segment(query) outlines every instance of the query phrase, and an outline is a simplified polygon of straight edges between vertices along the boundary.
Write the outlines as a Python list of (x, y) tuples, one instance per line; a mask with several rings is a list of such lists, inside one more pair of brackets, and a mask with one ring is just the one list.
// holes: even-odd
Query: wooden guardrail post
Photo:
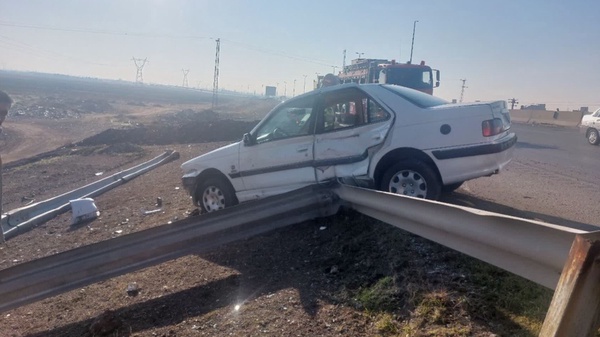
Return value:
[(575, 239), (571, 248), (568, 259), (561, 275), (539, 336), (544, 337), (594, 337), (600, 325), (600, 232), (594, 232), (589, 234), (578, 234)]

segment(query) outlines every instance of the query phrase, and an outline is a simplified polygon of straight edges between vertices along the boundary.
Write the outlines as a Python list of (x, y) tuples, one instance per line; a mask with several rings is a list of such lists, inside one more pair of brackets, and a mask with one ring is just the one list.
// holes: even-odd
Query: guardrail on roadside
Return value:
[(334, 191), (354, 209), (362, 213), (479, 259), (555, 290), (553, 299), (540, 333), (544, 337), (594, 337), (600, 325), (600, 231), (588, 232), (561, 226), (488, 212), (466, 207), (407, 197), (340, 184)]
[(600, 324), (600, 231), (590, 232), (458, 206), (344, 185), (329, 188), (313, 186), (265, 199), (244, 204), (221, 211), (184, 220), (94, 244), (19, 265), (0, 271), (0, 312), (79, 287), (166, 261), (192, 252), (205, 251), (239, 239), (246, 238), (301, 221), (334, 214), (341, 203), (362, 213), (492, 264), (556, 291), (539, 336), (573, 337), (594, 336)]
[(336, 195), (329, 190), (318, 186), (311, 186), (306, 188), (262, 200), (244, 204), (217, 212), (186, 219), (82, 247), (14, 266), (0, 271), (0, 311), (8, 310), (96, 282), (154, 265), (192, 253), (202, 253), (234, 241), (247, 238), (279, 228), (311, 219), (335, 214), (339, 206)]
[(77, 199), (97, 196), (140, 175), (149, 171), (163, 164), (179, 158), (179, 153), (170, 150), (150, 160), (82, 187), (52, 198), (23, 207), (12, 210), (2, 215), (0, 226), (5, 241), (32, 228), (66, 211), (70, 208), (69, 201)]

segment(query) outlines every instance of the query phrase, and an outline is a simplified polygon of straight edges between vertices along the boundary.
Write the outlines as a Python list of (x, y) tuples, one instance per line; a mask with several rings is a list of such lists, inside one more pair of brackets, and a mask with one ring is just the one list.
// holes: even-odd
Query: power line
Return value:
[(162, 34), (148, 33), (132, 32), (118, 31), (98, 30), (78, 28), (70, 28), (46, 26), (14, 23), (0, 21), (0, 26), (31, 29), (56, 31), (78, 33), (97, 34), (126, 36), (137, 37), (160, 38), (175, 38), (198, 39), (207, 39), (210, 37), (191, 35), (176, 35)]
[[(8, 37), (0, 35), (0, 42), (5, 44), (10, 47), (16, 48), (15, 50), (21, 51), (34, 56), (45, 58), (49, 59), (58, 60), (57, 56), (62, 58), (84, 63), (95, 65), (106, 66), (115, 66), (114, 64), (110, 64), (94, 62), (59, 53), (49, 50), (44, 49), (30, 45), (26, 43), (12, 39)], [(41, 55), (46, 54), (48, 55)]]
[(329, 67), (333, 67), (333, 65), (327, 61), (315, 59), (299, 56), (292, 55), (285, 53), (277, 51), (269, 50), (259, 47), (244, 43), (234, 41), (227, 39), (221, 39), (225, 42), (231, 43), (247, 49), (257, 51), (262, 53), (274, 55), (296, 60), (311, 63)]
[[(149, 33), (101, 30), (97, 30), (81, 28), (72, 28), (45, 26), (40, 25), (22, 24), (17, 23), (0, 21), (0, 26), (30, 29), (54, 31), (77, 33), (111, 35), (133, 37), (156, 38), (170, 38), (193, 39), (215, 39), (207, 36), (189, 35), (176, 35)], [(222, 40), (249, 50), (252, 50), (267, 54), (275, 55), (296, 60), (331, 67), (334, 66), (327, 61), (293, 55), (282, 52), (270, 50), (248, 44), (226, 39), (222, 39)]]

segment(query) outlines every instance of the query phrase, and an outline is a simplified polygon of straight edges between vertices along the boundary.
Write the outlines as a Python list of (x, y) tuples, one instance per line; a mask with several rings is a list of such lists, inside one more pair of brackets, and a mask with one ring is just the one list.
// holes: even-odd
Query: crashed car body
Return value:
[(438, 199), (442, 191), (451, 191), (467, 180), (498, 173), (511, 159), (517, 137), (510, 129), (510, 116), (505, 102), (450, 104), (439, 98), (400, 86), (373, 84), (345, 84), (321, 89), (295, 97), (277, 106), (249, 133), (244, 135), (242, 141), (223, 147), (183, 163), (183, 185), (196, 203), (203, 211), (213, 211), (241, 202), (283, 193), (312, 184), (340, 180), (389, 192), (430, 199)]

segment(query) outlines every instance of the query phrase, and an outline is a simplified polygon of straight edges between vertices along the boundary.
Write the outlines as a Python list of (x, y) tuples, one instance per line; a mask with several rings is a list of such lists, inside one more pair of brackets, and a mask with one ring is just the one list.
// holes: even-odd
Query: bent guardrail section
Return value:
[(338, 208), (337, 197), (329, 190), (314, 186), (254, 202), (247, 203), (221, 211), (183, 220), (82, 247), (15, 266), (0, 271), (0, 311), (8, 310), (96, 282), (154, 265), (192, 253), (202, 253), (231, 242), (250, 237), (289, 225), (316, 218), (335, 214)]
[(580, 230), (478, 210), (471, 208), (412, 198), (345, 185), (341, 185), (334, 190), (342, 199), (350, 203), (351, 207), (362, 213), (446, 246), (526, 278), (551, 289), (555, 288), (576, 234), (588, 233)]
[(594, 337), (600, 325), (600, 231), (590, 232), (483, 211), (475, 209), (408, 197), (345, 185), (341, 185), (333, 190), (354, 209), (362, 213), (474, 257), (555, 290), (553, 298), (539, 335), (543, 337)]
[(166, 163), (179, 158), (179, 153), (170, 150), (148, 161), (112, 175), (103, 179), (55, 197), (20, 208), (12, 210), (3, 215), (0, 224), (5, 241), (15, 236), (27, 231), (48, 220), (66, 211), (70, 208), (69, 201), (71, 200), (89, 197), (95, 197), (144, 173)]

